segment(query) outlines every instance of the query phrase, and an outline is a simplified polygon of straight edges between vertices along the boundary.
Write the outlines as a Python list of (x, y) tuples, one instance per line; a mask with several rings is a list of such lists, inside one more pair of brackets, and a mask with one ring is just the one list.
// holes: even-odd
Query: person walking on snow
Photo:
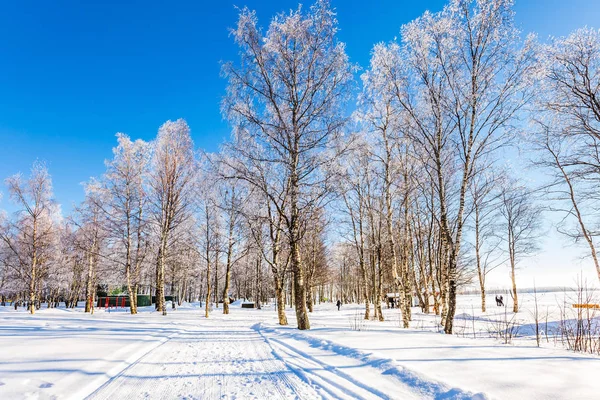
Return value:
[(497, 306), (504, 306), (503, 300), (503, 296), (501, 295), (496, 295), (495, 301), (496, 299)]
[(338, 309), (339, 312), (340, 310), (341, 304), (342, 304), (340, 300), (338, 299), (336, 304)]

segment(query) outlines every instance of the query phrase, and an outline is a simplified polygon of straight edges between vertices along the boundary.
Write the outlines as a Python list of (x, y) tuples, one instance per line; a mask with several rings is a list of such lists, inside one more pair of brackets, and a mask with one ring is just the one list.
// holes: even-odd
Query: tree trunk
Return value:
[(229, 298), (230, 276), (231, 275), (230, 268), (231, 268), (230, 261), (230, 256), (228, 253), (227, 267), (226, 265), (225, 281), (223, 289), (222, 297), (223, 305), (223, 314), (229, 314)]
[(261, 309), (261, 280), (262, 282), (261, 275), (261, 267), (262, 265), (261, 260), (262, 260), (260, 256), (258, 256), (256, 262), (256, 274), (255, 295), (256, 299), (255, 300), (255, 305), (257, 309)]
[(278, 321), (280, 325), (288, 325), (287, 318), (285, 312), (285, 300), (284, 295), (283, 284), (282, 280), (279, 276), (275, 275), (274, 277), (275, 283), (276, 295), (277, 307), (278, 317)]
[(137, 314), (136, 301), (136, 294), (133, 288), (131, 276), (131, 264), (129, 260), (129, 248), (128, 246), (126, 256), (128, 260), (126, 263), (126, 282), (129, 300), (130, 302), (130, 314)]
[[(402, 278), (398, 270), (398, 259), (396, 249), (396, 245), (394, 236), (392, 223), (393, 213), (392, 209), (391, 186), (390, 166), (391, 160), (391, 150), (388, 142), (386, 130), (382, 131), (386, 155), (384, 169), (385, 200), (386, 214), (387, 241), (390, 253), (392, 273), (394, 281), (394, 288), (395, 292), (399, 288), (403, 288), (406, 283), (402, 282)], [(409, 328), (409, 317), (406, 313), (406, 304), (405, 291), (400, 289), (400, 308), (402, 312), (403, 328)]]
[(157, 311), (162, 311), (162, 315), (167, 315), (165, 297), (165, 275), (164, 266), (165, 260), (166, 238), (162, 238), (157, 257), (156, 266), (156, 308)]
[[(402, 246), (402, 256), (401, 271), (403, 296), (400, 297), (404, 297), (404, 309), (402, 313), (404, 327), (409, 327), (409, 323), (412, 319), (412, 286), (411, 284), (412, 280), (410, 276), (412, 247), (412, 239), (411, 241), (412, 233), (410, 228), (409, 209), (409, 196), (407, 191), (405, 198), (404, 215), (405, 224), (403, 241)], [(405, 185), (408, 187), (408, 179), (405, 174)]]
[(35, 311), (36, 292), (35, 290), (36, 286), (37, 274), (37, 267), (38, 262), (37, 255), (37, 219), (34, 215), (33, 221), (32, 244), (32, 254), (31, 275), (29, 285), (29, 312), (34, 315)]
[(34, 255), (34, 260), (32, 263), (31, 274), (31, 278), (29, 284), (29, 312), (32, 314), (36, 313), (35, 312), (35, 303), (36, 299), (35, 282), (37, 278), (36, 273), (36, 264), (35, 257)]
[(480, 231), (479, 208), (478, 204), (475, 204), (475, 248), (476, 262), (479, 281), (481, 293), (481, 308), (482, 312), (486, 313), (485, 290), (485, 273), (482, 268), (481, 263), (480, 246)]
[(369, 293), (368, 278), (366, 268), (364, 264), (364, 258), (361, 263), (362, 263), (363, 285), (363, 297), (365, 305), (365, 310), (364, 319), (369, 321), (370, 317)]
[(92, 249), (88, 256), (88, 271), (86, 279), (86, 302), (85, 313), (89, 312), (93, 313), (94, 290), (93, 286), (94, 266), (94, 259), (93, 252), (96, 245), (92, 245)]
[(486, 294), (485, 287), (483, 284), (480, 286), (481, 296), (481, 306), (482, 312), (486, 313)]
[(225, 279), (222, 296), (223, 304), (223, 314), (229, 314), (229, 294), (231, 275), (231, 270), (233, 247), (233, 231), (234, 227), (233, 220), (233, 215), (231, 215), (230, 218), (227, 253), (226, 268), (225, 275)]
[(512, 286), (513, 308), (513, 312), (516, 313), (519, 311), (518, 299), (515, 269), (515, 262), (514, 257), (511, 257), (510, 264), (511, 262), (511, 276)]
[(378, 246), (378, 251), (377, 249), (378, 255), (377, 259), (378, 273), (378, 279), (377, 294), (376, 305), (379, 321), (382, 322), (384, 321), (384, 318), (381, 306), (381, 301), (383, 297), (383, 271), (381, 257), (382, 256), (381, 251), (381, 246)]
[[(306, 292), (304, 272), (299, 249), (300, 244), (298, 199), (299, 185), (297, 170), (299, 154), (297, 149), (298, 143), (296, 142), (292, 156), (290, 176), (290, 210), (289, 233), (289, 241), (291, 256), (291, 264), (293, 276), (293, 283), (295, 310), (297, 319), (297, 325), (299, 330), (306, 330), (310, 329), (310, 325), (307, 311), (306, 300)], [(295, 138), (299, 137), (296, 133)]]
[[(209, 306), (211, 299), (211, 283), (210, 266), (210, 262), (207, 262), (206, 281), (206, 287), (205, 308), (205, 318), (209, 318)], [(207, 253), (207, 260), (209, 259), (208, 256), (208, 250)]]
[(132, 296), (133, 304), (132, 302), (135, 312), (136, 315), (137, 313), (137, 306), (138, 308), (137, 296), (139, 288), (139, 284), (137, 283), (136, 282), (133, 286), (133, 298)]
[(373, 319), (379, 319), (379, 312), (378, 303), (380, 304), (379, 294), (377, 288), (377, 275), (375, 258), (374, 254), (370, 254), (369, 258), (371, 265), (372, 289), (372, 301), (374, 305), (374, 314)]
[(308, 317), (306, 302), (306, 293), (304, 273), (301, 263), (297, 240), (292, 239), (290, 245), (291, 245), (292, 257), (293, 282), (294, 302), (298, 329), (302, 330), (306, 330), (310, 329), (310, 325)]
[(211, 295), (211, 276), (210, 272), (211, 266), (210, 251), (211, 243), (210, 239), (209, 216), (208, 208), (207, 205), (205, 209), (206, 221), (206, 248), (205, 253), (207, 266), (206, 275), (206, 283), (205, 306), (205, 318), (209, 318), (209, 307)]

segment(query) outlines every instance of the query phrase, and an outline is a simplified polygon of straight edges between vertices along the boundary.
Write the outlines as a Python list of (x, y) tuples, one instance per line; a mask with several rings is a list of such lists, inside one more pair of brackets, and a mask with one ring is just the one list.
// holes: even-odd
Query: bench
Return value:
[(573, 308), (592, 309), (600, 309), (600, 304), (573, 304)]

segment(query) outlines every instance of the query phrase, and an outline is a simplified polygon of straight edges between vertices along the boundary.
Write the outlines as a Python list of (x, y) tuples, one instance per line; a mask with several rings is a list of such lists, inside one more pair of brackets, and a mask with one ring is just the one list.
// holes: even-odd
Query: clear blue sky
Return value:
[[(135, 138), (152, 139), (162, 121), (184, 117), (190, 125), (196, 145), (212, 152), (229, 133), (227, 125), (221, 118), (218, 104), (227, 84), (219, 75), (219, 61), (236, 59), (237, 50), (227, 30), (235, 25), (237, 12), (234, 6), (247, 6), (257, 10), (261, 25), (266, 26), (274, 13), (297, 7), (297, 1), (236, 0), (214, 1), (36, 1), (3, 1), (0, 22), (0, 179), (20, 171), (26, 173), (35, 159), (46, 161), (54, 180), (56, 198), (67, 210), (82, 198), (81, 182), (103, 172), (103, 159), (110, 157), (116, 134), (119, 130)], [(379, 1), (331, 0), (338, 11), (341, 39), (346, 42), (350, 59), (364, 67), (368, 65), (370, 49), (375, 42), (393, 40), (402, 24), (420, 15), (427, 9), (438, 11), (446, 1), (439, 0), (385, 0)], [(549, 35), (563, 35), (578, 27), (600, 25), (600, 2), (593, 0), (517, 0), (517, 22), (524, 31), (537, 31), (543, 39)], [(0, 203), (0, 208), (8, 208), (6, 195)]]

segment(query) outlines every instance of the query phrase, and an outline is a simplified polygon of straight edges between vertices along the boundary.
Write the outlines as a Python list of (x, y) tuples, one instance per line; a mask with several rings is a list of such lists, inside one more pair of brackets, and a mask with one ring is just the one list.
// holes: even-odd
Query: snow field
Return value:
[[(415, 307), (411, 329), (401, 330), (398, 310), (384, 309), (386, 322), (362, 321), (363, 305), (343, 305), (339, 313), (333, 304), (319, 304), (311, 316), (312, 331), (294, 330), (293, 310), (288, 309), (289, 327), (279, 327), (272, 307), (256, 310), (231, 307), (231, 315), (225, 316), (216, 308), (207, 320), (198, 304), (186, 305), (164, 317), (148, 308), (133, 316), (122, 310), (106, 312), (102, 309), (89, 316), (80, 310), (43, 309), (33, 316), (23, 311), (0, 306), (0, 399), (290, 399), (594, 399), (600, 391), (600, 357), (565, 351), (550, 341), (537, 348), (531, 332), (531, 302), (523, 295), (523, 309), (514, 318), (520, 320), (521, 331), (508, 345), (490, 335), (490, 322), (503, 316), (505, 311), (495, 307), (492, 294), (485, 315), (477, 311), (479, 296), (460, 296), (458, 327), (464, 319), (465, 331), (453, 336), (439, 334), (436, 316), (422, 314)], [(556, 312), (550, 309), (564, 294), (546, 293), (537, 302), (548, 309), (550, 322), (556, 324)]]

